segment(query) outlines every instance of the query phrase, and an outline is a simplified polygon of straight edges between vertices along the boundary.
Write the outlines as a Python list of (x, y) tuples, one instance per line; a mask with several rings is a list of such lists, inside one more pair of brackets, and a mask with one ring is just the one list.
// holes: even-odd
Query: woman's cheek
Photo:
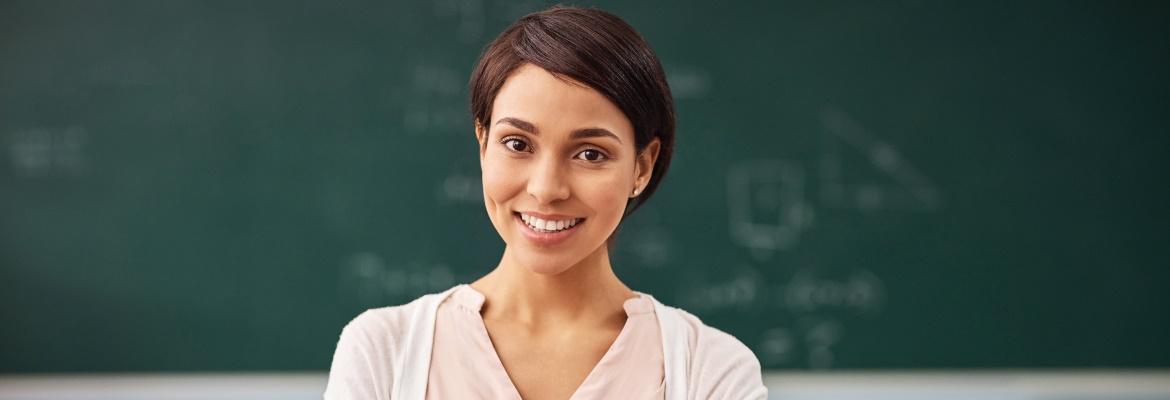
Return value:
[(514, 191), (515, 181), (519, 179), (519, 176), (510, 165), (510, 160), (489, 153), (483, 165), (483, 174), (482, 178), (485, 192), (489, 194), (493, 200), (502, 202), (508, 200), (510, 191)]
[(631, 183), (615, 173), (596, 177), (587, 184), (582, 186), (582, 190), (579, 195), (588, 199), (587, 203), (598, 213), (608, 221), (616, 224), (624, 210), (627, 198), (622, 188), (627, 186)]
[(485, 199), (485, 206), (489, 217), (501, 235), (505, 233), (503, 230), (509, 220), (510, 211), (505, 208), (509, 206), (511, 197), (508, 193), (510, 192), (509, 188), (511, 184), (508, 177), (509, 175), (496, 164), (489, 162), (485, 162), (483, 166), (482, 177), (483, 190)]

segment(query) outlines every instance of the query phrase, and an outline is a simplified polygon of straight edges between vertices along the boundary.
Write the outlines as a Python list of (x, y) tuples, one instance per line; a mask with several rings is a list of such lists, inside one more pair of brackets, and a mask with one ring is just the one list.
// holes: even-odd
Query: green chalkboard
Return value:
[[(612, 2), (592, 3), (624, 17), (647, 37), (664, 63), (676, 97), (679, 126), (676, 160), (659, 194), (624, 225), (613, 259), (617, 272), (631, 287), (686, 309), (746, 342), (769, 369), (1170, 367), (1170, 206), (1170, 23), (1170, 8), (1164, 2), (695, 2)], [(342, 324), (366, 308), (396, 304), (482, 276), (497, 263), (503, 245), (484, 214), (475, 144), (466, 108), (466, 81), (480, 49), (512, 19), (550, 4), (478, 0), (390, 1), (0, 1), (0, 372), (326, 370)]]

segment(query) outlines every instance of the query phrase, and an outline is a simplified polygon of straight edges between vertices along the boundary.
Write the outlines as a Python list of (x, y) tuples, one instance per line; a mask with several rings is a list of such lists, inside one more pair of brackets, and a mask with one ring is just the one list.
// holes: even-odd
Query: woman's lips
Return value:
[(580, 226), (587, 221), (583, 219), (572, 227), (562, 230), (554, 232), (538, 232), (523, 221), (520, 213), (513, 213), (514, 220), (518, 224), (523, 236), (537, 246), (553, 246), (564, 242), (577, 231)]

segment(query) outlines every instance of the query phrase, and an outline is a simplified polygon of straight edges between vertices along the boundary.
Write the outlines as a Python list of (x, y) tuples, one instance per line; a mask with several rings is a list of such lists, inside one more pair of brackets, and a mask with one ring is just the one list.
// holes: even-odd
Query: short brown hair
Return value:
[(655, 191), (668, 169), (674, 145), (675, 117), (672, 96), (661, 64), (645, 40), (628, 24), (617, 16), (597, 9), (556, 6), (549, 9), (524, 16), (508, 27), (486, 47), (473, 72), (469, 84), (471, 116), (478, 126), (489, 127), (493, 101), (511, 72), (526, 63), (531, 63), (561, 78), (590, 87), (603, 95), (616, 105), (630, 121), (634, 129), (636, 153), (640, 154), (654, 138), (660, 139), (660, 150), (649, 181), (641, 194), (628, 203), (623, 218), (642, 205)]

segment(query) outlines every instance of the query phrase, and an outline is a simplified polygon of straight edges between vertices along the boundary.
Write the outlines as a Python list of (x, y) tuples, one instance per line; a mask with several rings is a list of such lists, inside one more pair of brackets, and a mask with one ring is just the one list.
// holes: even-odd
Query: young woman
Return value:
[(650, 197), (666, 172), (674, 144), (674, 106), (661, 65), (648, 45), (629, 25), (614, 15), (594, 9), (557, 7), (520, 18), (486, 48), (470, 80), (471, 108), (478, 145), (487, 215), (507, 246), (496, 268), (478, 280), (398, 306), (373, 309), (358, 316), (343, 329), (333, 359), (325, 399), (766, 399), (759, 361), (741, 342), (680, 309), (663, 305), (649, 295), (631, 290), (614, 275), (607, 249), (620, 222)]

